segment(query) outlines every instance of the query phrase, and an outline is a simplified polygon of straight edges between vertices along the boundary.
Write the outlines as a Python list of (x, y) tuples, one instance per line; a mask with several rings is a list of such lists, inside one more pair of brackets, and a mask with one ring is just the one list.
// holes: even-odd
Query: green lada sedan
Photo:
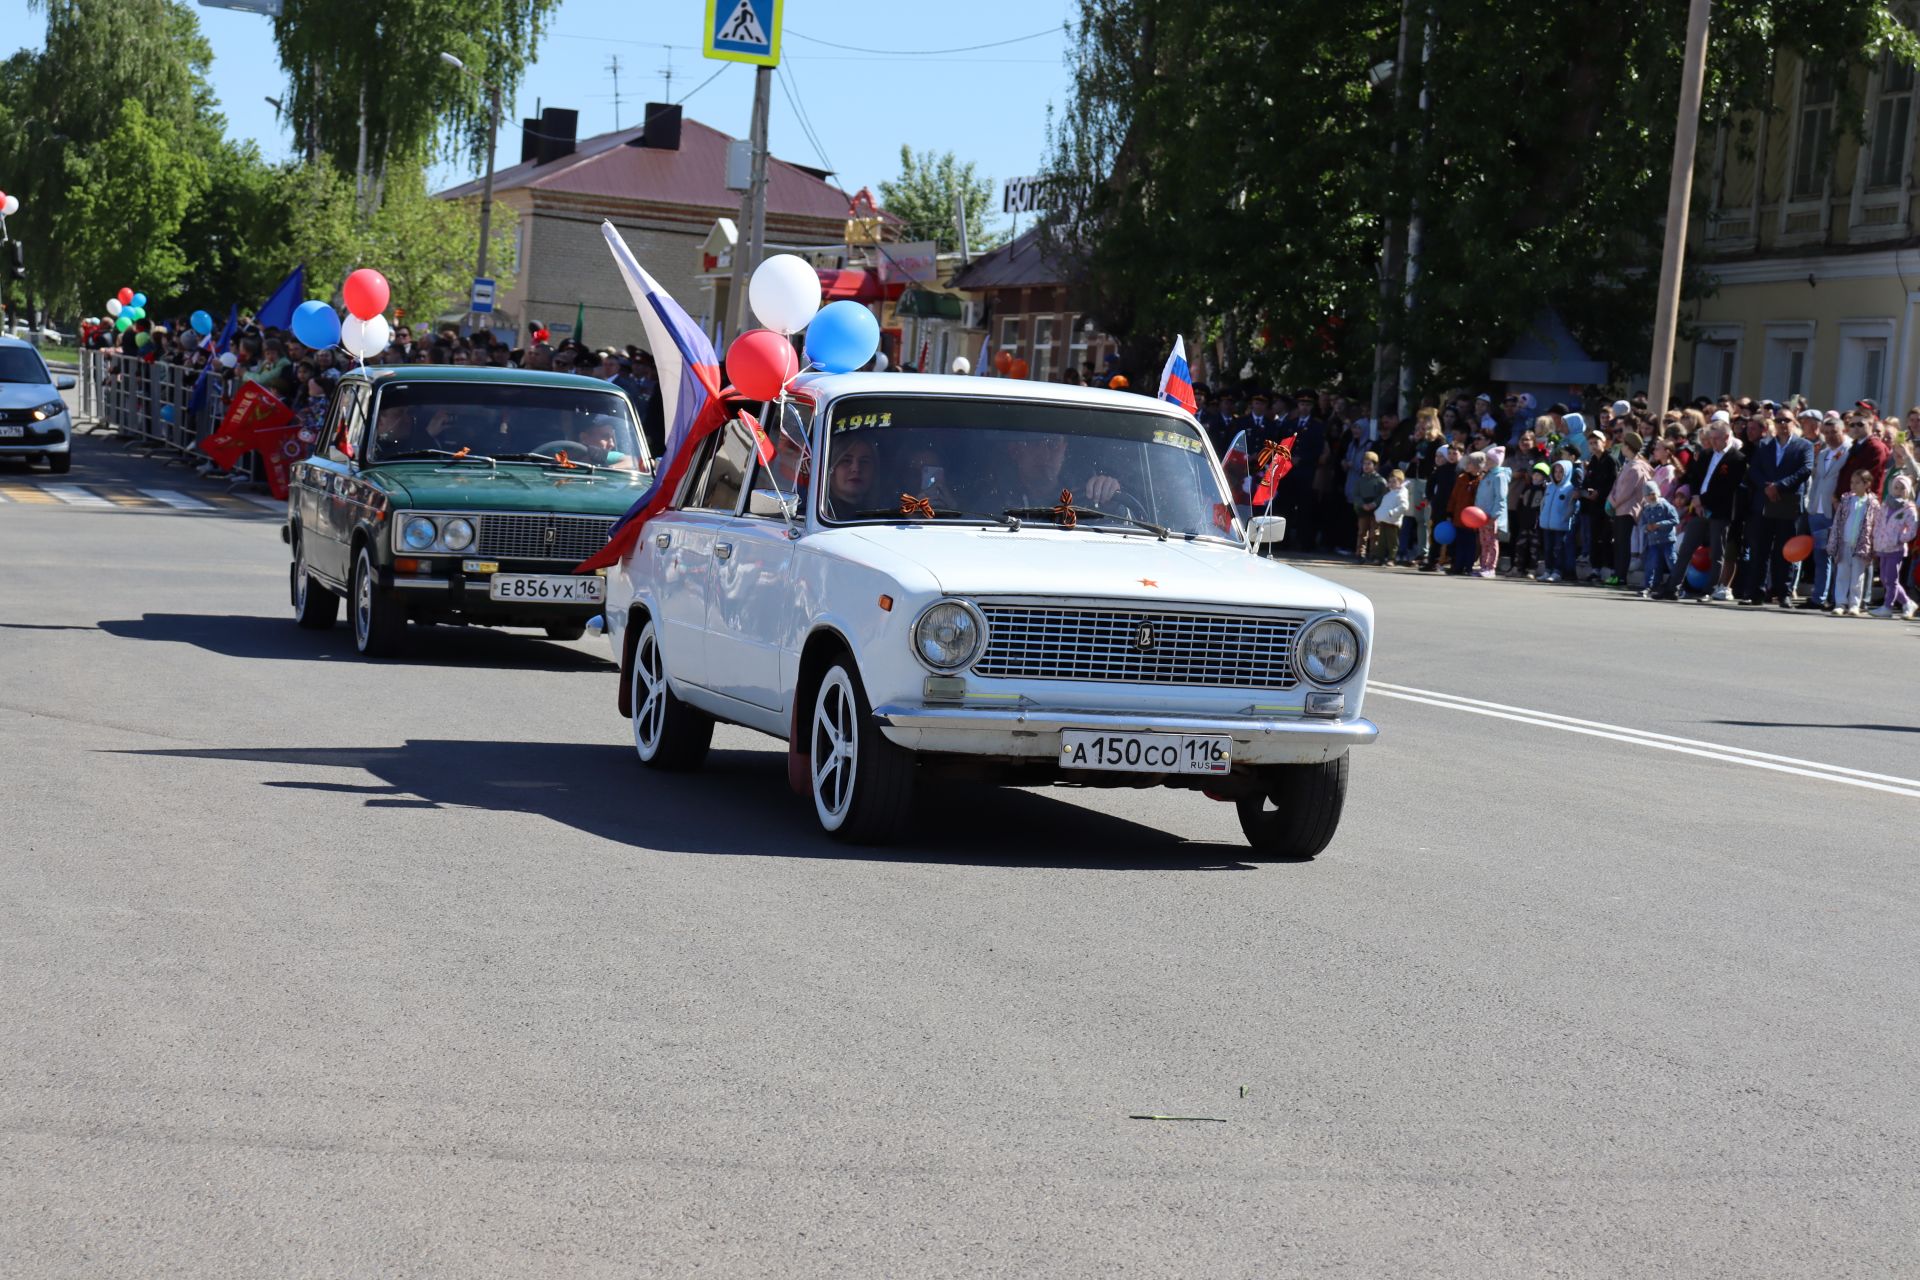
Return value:
[(610, 527), (654, 481), (634, 406), (624, 392), (603, 381), (574, 375), (460, 366), (411, 366), (357, 369), (343, 376), (314, 452), (292, 470), (285, 537), (291, 549), (291, 600), (298, 625), (318, 630), (332, 626), (345, 599), (359, 653), (372, 657), (393, 655), (404, 642), (408, 622), (538, 627), (555, 639), (577, 639), (604, 604), (604, 577), (571, 574), (572, 567), (604, 546)]

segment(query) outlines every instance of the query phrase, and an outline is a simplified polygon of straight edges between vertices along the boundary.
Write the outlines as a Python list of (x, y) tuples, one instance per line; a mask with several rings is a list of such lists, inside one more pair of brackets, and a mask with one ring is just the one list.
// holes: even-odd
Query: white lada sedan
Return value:
[(704, 443), (670, 509), (649, 522), (631, 554), (608, 574), (607, 632), (622, 665), (621, 701), (641, 761), (660, 770), (698, 768), (720, 720), (759, 730), (789, 743), (789, 780), (835, 837), (885, 843), (906, 826), (917, 785), (954, 772), (1019, 785), (1168, 786), (1235, 803), (1245, 835), (1259, 855), (1308, 858), (1330, 843), (1343, 809), (1350, 747), (1373, 741), (1377, 729), (1361, 716), (1372, 637), (1372, 606), (1363, 596), (1251, 552), (1281, 534), (1278, 519), (1236, 520), (1222, 468), (1193, 419), (1172, 405), (1139, 395), (1020, 381), (887, 374), (805, 376), (790, 399), (760, 415), (776, 446), (770, 463), (738, 417)]

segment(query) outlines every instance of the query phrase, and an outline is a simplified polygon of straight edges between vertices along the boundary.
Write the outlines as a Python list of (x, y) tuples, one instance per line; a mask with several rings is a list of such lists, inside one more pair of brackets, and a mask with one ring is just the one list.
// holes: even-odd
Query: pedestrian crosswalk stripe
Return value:
[(92, 507), (109, 507), (113, 505), (108, 499), (76, 485), (65, 485), (51, 486), (48, 490), (58, 500), (70, 505)]
[(141, 489), (140, 493), (171, 508), (182, 510), (210, 510), (214, 509), (211, 505), (199, 499), (174, 490), (160, 489)]
[(241, 494), (236, 496), (276, 513), (285, 513), (287, 509), (287, 504), (285, 500), (256, 494)]
[(57, 500), (37, 486), (28, 484), (0, 484), (0, 491), (10, 500), (26, 504), (54, 504)]

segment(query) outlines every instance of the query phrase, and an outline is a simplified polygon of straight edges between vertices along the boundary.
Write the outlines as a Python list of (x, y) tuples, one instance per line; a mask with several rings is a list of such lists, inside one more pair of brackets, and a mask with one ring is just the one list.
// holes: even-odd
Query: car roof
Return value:
[(845, 374), (802, 374), (793, 385), (806, 390), (818, 401), (849, 394), (929, 395), (1091, 405), (1132, 411), (1155, 410), (1181, 415), (1178, 405), (1137, 393), (1018, 379), (965, 376), (861, 372)]
[(0, 346), (20, 347), (37, 350), (31, 342), (0, 332)]
[(350, 369), (342, 374), (342, 380), (363, 379), (377, 386), (392, 382), (449, 383), (495, 383), (525, 385), (541, 385), (620, 392), (619, 388), (605, 380), (576, 374), (485, 366), (423, 365), (366, 366)]

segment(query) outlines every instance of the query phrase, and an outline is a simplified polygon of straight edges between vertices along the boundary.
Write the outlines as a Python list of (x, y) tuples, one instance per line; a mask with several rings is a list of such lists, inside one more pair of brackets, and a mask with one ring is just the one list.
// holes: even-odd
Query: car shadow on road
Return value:
[[(116, 637), (189, 644), (223, 656), (249, 659), (364, 662), (354, 648), (351, 632), (343, 624), (326, 631), (301, 630), (290, 616), (219, 615), (148, 613), (137, 619), (101, 620), (98, 628)], [(399, 657), (382, 662), (456, 668), (467, 667), (560, 672), (613, 670), (611, 659), (532, 635), (482, 627), (409, 625), (406, 646)]]
[(698, 773), (666, 774), (644, 770), (629, 747), (575, 743), (413, 739), (398, 747), (332, 748), (150, 749), (113, 754), (364, 771), (380, 782), (268, 779), (261, 785), (353, 797), (374, 808), (462, 808), (537, 815), (604, 839), (666, 852), (1084, 870), (1253, 870), (1245, 846), (1184, 841), (1172, 833), (1076, 805), (1044, 792), (954, 784), (922, 787), (914, 832), (897, 847), (867, 849), (836, 843), (818, 831), (809, 804), (788, 790), (782, 751), (714, 751)]

